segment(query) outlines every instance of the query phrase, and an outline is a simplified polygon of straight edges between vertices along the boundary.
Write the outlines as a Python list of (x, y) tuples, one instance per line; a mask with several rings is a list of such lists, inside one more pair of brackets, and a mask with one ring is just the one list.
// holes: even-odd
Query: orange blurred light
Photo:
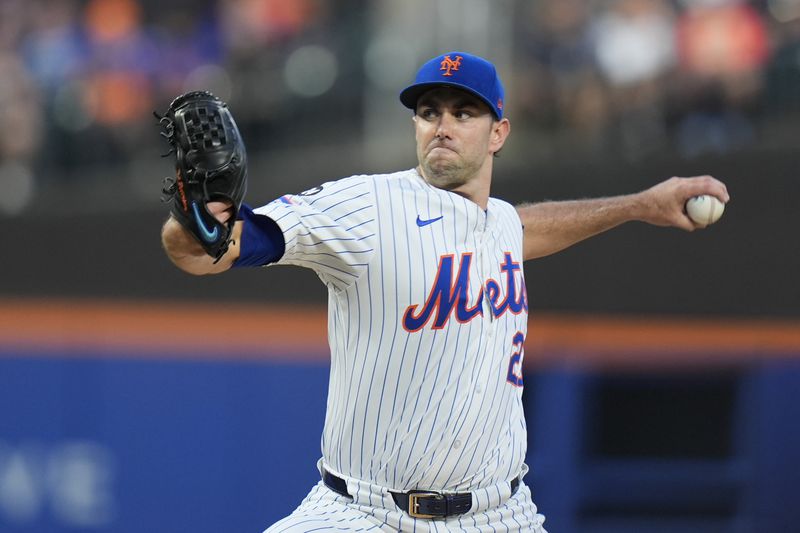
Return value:
[(86, 95), (88, 99), (87, 108), (93, 110), (94, 118), (100, 123), (110, 125), (117, 125), (136, 121), (147, 115), (152, 107), (152, 100), (150, 92), (150, 84), (145, 76), (131, 72), (106, 72), (95, 76), (89, 81), (89, 90)]
[(102, 42), (109, 42), (121, 39), (132, 34), (139, 27), (141, 19), (141, 8), (135, 0), (91, 0), (87, 5), (85, 11), (85, 19), (86, 27), (93, 39)]
[(678, 31), (680, 49), (684, 67), (691, 71), (707, 75), (719, 75), (749, 72), (760, 68), (768, 58), (768, 38), (766, 28), (758, 13), (751, 7), (744, 5), (692, 10), (680, 21)]

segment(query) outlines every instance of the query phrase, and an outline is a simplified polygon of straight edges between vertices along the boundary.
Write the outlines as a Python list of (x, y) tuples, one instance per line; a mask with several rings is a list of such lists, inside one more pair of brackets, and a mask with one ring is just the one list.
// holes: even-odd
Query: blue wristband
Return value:
[(239, 246), (240, 254), (232, 266), (237, 267), (262, 266), (279, 260), (285, 252), (285, 242), (282, 231), (276, 222), (267, 216), (256, 214), (247, 204), (242, 204), (237, 218), (243, 221), (243, 227)]

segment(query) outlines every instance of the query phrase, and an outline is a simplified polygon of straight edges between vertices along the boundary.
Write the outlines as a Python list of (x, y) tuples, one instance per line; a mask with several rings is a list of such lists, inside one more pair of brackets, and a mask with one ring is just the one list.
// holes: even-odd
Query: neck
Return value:
[(484, 210), (486, 210), (488, 206), (488, 200), (490, 192), (489, 179), (485, 183), (476, 181), (465, 184), (450, 191), (463, 197), (475, 203)]

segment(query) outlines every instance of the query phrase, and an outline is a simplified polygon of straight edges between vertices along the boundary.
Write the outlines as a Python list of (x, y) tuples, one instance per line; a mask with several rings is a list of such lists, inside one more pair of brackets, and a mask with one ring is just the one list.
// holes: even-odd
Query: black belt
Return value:
[[(397, 506), (414, 518), (435, 518), (444, 517), (466, 513), (472, 508), (472, 493), (466, 493), (446, 494), (433, 491), (413, 490), (406, 492), (390, 492)], [(327, 487), (341, 495), (348, 497), (352, 497), (348, 492), (345, 480), (323, 469), (322, 480)], [(519, 486), (519, 477), (511, 480), (511, 493), (513, 497)]]

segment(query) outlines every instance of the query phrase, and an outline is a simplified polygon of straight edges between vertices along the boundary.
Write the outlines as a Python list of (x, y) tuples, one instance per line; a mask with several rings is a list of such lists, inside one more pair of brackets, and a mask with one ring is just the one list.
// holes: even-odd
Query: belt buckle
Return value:
[(436, 492), (416, 492), (408, 494), (408, 514), (414, 518), (423, 518), (427, 519), (432, 518), (437, 518), (438, 515), (424, 514), (418, 512), (419, 504), (419, 499), (424, 498), (433, 498), (437, 500), (441, 500), (445, 498), (445, 496)]

